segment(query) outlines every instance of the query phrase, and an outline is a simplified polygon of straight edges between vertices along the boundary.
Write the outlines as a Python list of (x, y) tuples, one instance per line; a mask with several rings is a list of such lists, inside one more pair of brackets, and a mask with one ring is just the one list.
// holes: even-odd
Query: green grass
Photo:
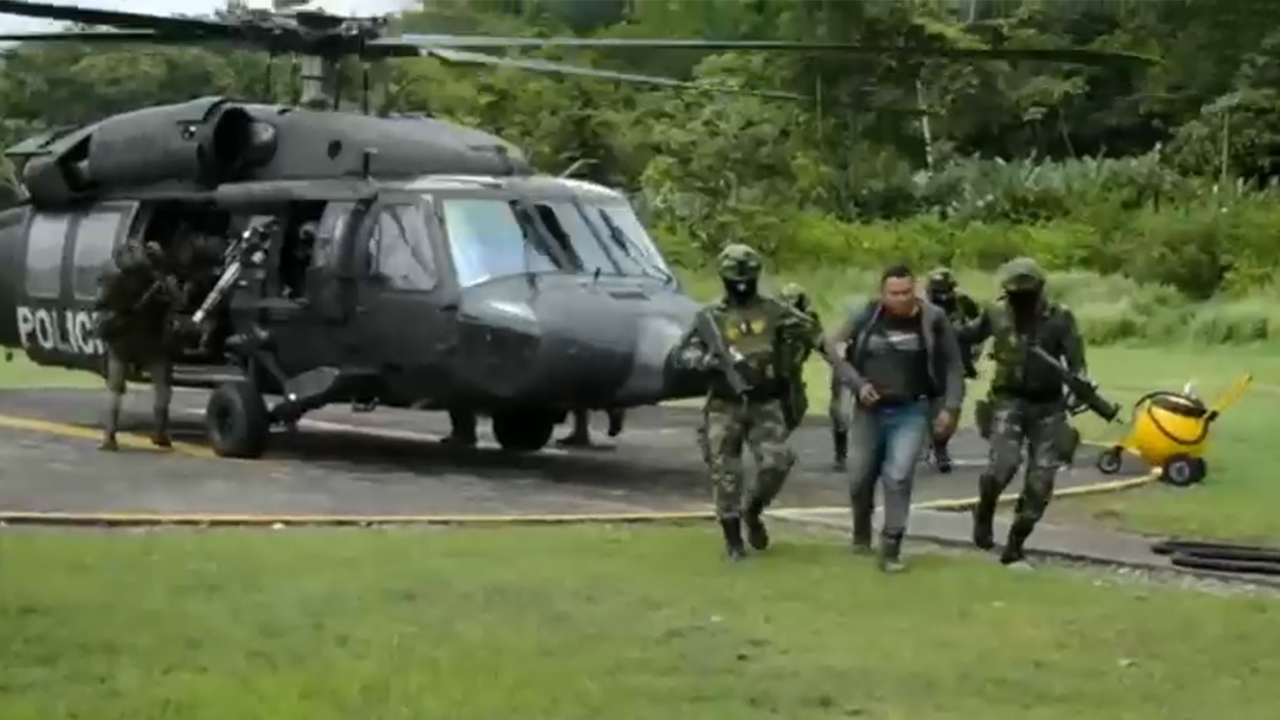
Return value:
[(1133, 720), (1274, 719), (1274, 678), (1280, 675), (1280, 604), (1262, 597), (1222, 597), (1157, 586), (1115, 585), (1050, 567), (1031, 575), (1011, 573), (975, 556), (920, 556), (906, 575), (886, 579), (835, 542), (802, 537), (784, 528), (773, 556), (727, 568), (710, 528), (573, 527), (516, 530), (71, 533), (8, 531), (0, 535), (0, 716), (6, 720), (295, 719), (477, 718), (626, 719), (868, 718), (1062, 720), (1101, 716)]
[(99, 387), (103, 384), (101, 378), (89, 372), (75, 371), (37, 365), (28, 359), (23, 351), (16, 349), (11, 362), (0, 361), (0, 388), (40, 388), (63, 387)]

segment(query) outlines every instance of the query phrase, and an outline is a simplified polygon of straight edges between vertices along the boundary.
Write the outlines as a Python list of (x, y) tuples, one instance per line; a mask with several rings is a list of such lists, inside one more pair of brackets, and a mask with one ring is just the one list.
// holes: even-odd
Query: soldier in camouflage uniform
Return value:
[[(788, 424), (783, 398), (793, 357), (791, 348), (815, 348), (821, 341), (821, 332), (806, 315), (779, 301), (759, 295), (757, 287), (762, 265), (759, 255), (749, 247), (737, 244), (726, 247), (719, 257), (719, 271), (727, 293), (723, 299), (701, 310), (711, 314), (729, 351), (750, 387), (745, 396), (736, 396), (722, 376), (712, 376), (704, 414), (706, 453), (713, 484), (713, 499), (730, 559), (741, 559), (746, 553), (741, 528), (745, 524), (750, 545), (759, 551), (767, 548), (770, 539), (760, 516), (781, 489), (796, 459), (787, 444)], [(700, 337), (695, 326), (687, 334), (676, 351), (675, 361), (687, 369), (712, 371), (711, 340)], [(742, 453), (745, 442), (758, 460), (757, 480), (744, 510)]]
[[(804, 381), (804, 366), (814, 348), (806, 345), (789, 349), (792, 362), (788, 385), (784, 398), (784, 408), (789, 433), (794, 432), (808, 412), (807, 388)], [(803, 286), (793, 282), (785, 285), (779, 293), (779, 298), (800, 312), (804, 313), (817, 328), (817, 333), (822, 334), (822, 324), (819, 316), (810, 306), (809, 300)], [(710, 465), (710, 450), (705, 426), (699, 426), (696, 432), (698, 445), (704, 462)], [(755, 461), (760, 462), (758, 456)]]
[[(965, 293), (958, 291), (955, 276), (949, 268), (939, 267), (931, 271), (926, 282), (926, 294), (929, 301), (943, 310), (955, 328), (962, 328), (978, 320), (981, 314), (981, 309), (975, 300)], [(953, 464), (949, 451), (950, 436), (934, 436), (930, 447), (937, 469), (944, 474), (952, 472)], [(960, 341), (960, 355), (966, 380), (978, 377), (975, 362), (977, 345)], [(934, 416), (941, 408), (940, 403), (935, 400), (932, 410)]]
[(125, 243), (115, 249), (113, 256), (116, 269), (102, 278), (96, 308), (99, 312), (98, 333), (106, 348), (106, 382), (110, 396), (101, 449), (107, 451), (118, 450), (117, 435), (120, 411), (130, 369), (138, 366), (148, 374), (153, 385), (154, 403), (154, 423), (152, 442), (159, 447), (170, 448), (169, 421), (172, 375), (171, 355), (175, 331), (175, 310), (183, 298), (182, 286), (166, 266), (164, 255), (157, 243), (152, 241), (141, 246), (135, 243)]
[(1022, 444), (1027, 444), (1027, 464), (1024, 485), (1015, 508), (1015, 516), (1001, 560), (1004, 565), (1025, 566), (1024, 544), (1051, 500), (1056, 473), (1061, 459), (1060, 445), (1068, 430), (1065, 392), (1062, 381), (1052, 368), (1028, 355), (1027, 348), (1035, 344), (1082, 376), (1086, 371), (1084, 345), (1071, 311), (1045, 298), (1045, 274), (1033, 259), (1023, 257), (1009, 261), (1000, 270), (1002, 297), (961, 333), (968, 342), (981, 342), (991, 337), (994, 368), (988, 397), (980, 403), (976, 413), (980, 431), (990, 440), (989, 463), (980, 478), (980, 501), (974, 511), (973, 541), (980, 549), (994, 549), (993, 519), (998, 498), (1012, 480), (1020, 465)]

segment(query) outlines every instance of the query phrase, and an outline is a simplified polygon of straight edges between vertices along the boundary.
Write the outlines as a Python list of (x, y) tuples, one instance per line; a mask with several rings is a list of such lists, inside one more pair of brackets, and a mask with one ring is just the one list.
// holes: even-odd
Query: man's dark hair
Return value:
[(887, 280), (898, 278), (914, 279), (915, 275), (911, 268), (905, 264), (896, 264), (887, 268), (882, 272), (881, 279), (882, 287)]

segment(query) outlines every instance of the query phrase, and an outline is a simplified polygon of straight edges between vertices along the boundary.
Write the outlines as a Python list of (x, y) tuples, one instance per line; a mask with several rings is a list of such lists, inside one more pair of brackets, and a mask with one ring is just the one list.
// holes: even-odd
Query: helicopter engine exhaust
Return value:
[(143, 187), (185, 180), (203, 188), (250, 178), (252, 171), (273, 159), (279, 143), (275, 126), (252, 116), (248, 110), (222, 97), (206, 97), (183, 103), (130, 112), (66, 133), (29, 153), (31, 157), (23, 169), (23, 182), (36, 204), (58, 205), (113, 187)]

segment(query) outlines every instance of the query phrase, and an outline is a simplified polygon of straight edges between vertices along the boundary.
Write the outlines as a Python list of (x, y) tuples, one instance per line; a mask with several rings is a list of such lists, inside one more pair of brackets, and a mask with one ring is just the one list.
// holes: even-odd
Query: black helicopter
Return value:
[[(498, 443), (512, 452), (540, 450), (570, 409), (630, 407), (701, 394), (704, 383), (672, 372), (667, 358), (698, 307), (683, 291), (624, 194), (593, 183), (537, 173), (517, 148), (490, 134), (427, 117), (370, 117), (366, 70), (364, 113), (337, 112), (339, 93), (324, 86), (345, 56), (376, 60), (410, 56), (675, 87), (689, 82), (475, 53), (471, 48), (618, 47), (914, 53), (910, 50), (767, 41), (615, 40), (431, 35), (383, 36), (385, 20), (336, 17), (322, 12), (240, 11), (218, 19), (159, 16), (10, 0), (0, 0), (0, 13), (119, 28), (0, 36), (0, 40), (70, 40), (103, 43), (223, 43), (303, 56), (304, 93), (298, 106), (254, 104), (214, 96), (124, 113), (84, 126), (47, 132), (8, 149), (27, 196), (22, 205), (0, 212), (0, 344), (23, 348), (37, 364), (101, 371), (104, 347), (94, 336), (93, 298), (116, 244), (150, 239), (170, 246), (180, 237), (214, 238), (217, 258), (203, 279), (210, 289), (200, 306), (185, 309), (197, 329), (174, 378), (177, 385), (213, 387), (206, 418), (213, 449), (222, 456), (255, 457), (264, 451), (271, 428), (332, 402), (428, 409), (466, 408), (490, 415)], [(948, 54), (1075, 62), (1114, 61), (1118, 55), (1075, 50), (960, 52)]]

